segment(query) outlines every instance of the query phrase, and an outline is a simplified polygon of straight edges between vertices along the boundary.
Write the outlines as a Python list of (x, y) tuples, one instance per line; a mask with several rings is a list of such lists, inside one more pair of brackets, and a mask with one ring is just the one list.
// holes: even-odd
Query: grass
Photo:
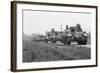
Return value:
[(85, 59), (90, 59), (91, 57), (91, 48), (89, 48), (73, 45), (69, 45), (71, 46), (66, 45), (64, 46), (56, 44), (49, 43), (48, 45), (48, 43), (40, 42), (36, 42), (29, 40), (23, 40), (23, 62), (35, 62), (50, 61), (54, 61), (69, 60), (78, 60), (82, 59), (80, 60)]

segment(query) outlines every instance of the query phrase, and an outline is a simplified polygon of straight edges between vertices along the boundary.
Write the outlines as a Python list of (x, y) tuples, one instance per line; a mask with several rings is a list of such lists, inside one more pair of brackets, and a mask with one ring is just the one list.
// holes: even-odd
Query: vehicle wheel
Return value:
[(49, 42), (45, 40), (44, 42), (47, 43)]
[(64, 45), (70, 45), (72, 43), (70, 41), (66, 41), (65, 43), (64, 41)]
[(77, 45), (82, 45), (82, 42), (80, 41), (76, 42), (79, 44)]
[(64, 45), (70, 45), (71, 43), (72, 38), (67, 36), (65, 38), (64, 36), (62, 43), (63, 41)]
[(57, 42), (53, 40), (53, 41), (50, 42), (55, 43)]
[(87, 43), (87, 41), (83, 41), (82, 45), (86, 45)]
[(78, 45), (86, 45), (87, 41), (80, 41), (79, 40)]
[(70, 45), (71, 44), (71, 40), (63, 40), (63, 42), (61, 42), (65, 44), (63, 45)]

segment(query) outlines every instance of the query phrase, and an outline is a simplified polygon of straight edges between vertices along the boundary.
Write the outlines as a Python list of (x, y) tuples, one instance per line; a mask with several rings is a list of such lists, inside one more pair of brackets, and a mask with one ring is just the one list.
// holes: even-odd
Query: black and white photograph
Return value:
[[(14, 62), (15, 67), (12, 68), (15, 69), (18, 71), (23, 70), (27, 71), (28, 70), (33, 70), (52, 69), (67, 68), (88, 67), (97, 66), (97, 7), (95, 6), (78, 5), (62, 4), (51, 3), (25, 2), (18, 2), (16, 1), (12, 3), (12, 6), (16, 8), (12, 9), (13, 14), (12, 23), (13, 37), (12, 41), (15, 49), (12, 49), (12, 54), (16, 56), (14, 58), (12, 55), (12, 66)], [(14, 40), (15, 38), (15, 42)]]
[(37, 10), (39, 11), (31, 10), (23, 10), (23, 62), (34, 62), (51, 61), (69, 60), (78, 60), (91, 59), (91, 13), (87, 12), (79, 12), (61, 11), (55, 11)]

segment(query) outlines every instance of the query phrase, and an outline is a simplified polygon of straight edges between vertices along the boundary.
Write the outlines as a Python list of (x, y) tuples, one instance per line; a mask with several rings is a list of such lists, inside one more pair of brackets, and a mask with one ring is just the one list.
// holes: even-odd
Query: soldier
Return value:
[(68, 26), (68, 25), (66, 25), (66, 29), (70, 28)]
[(54, 28), (50, 31), (53, 33), (55, 32)]
[(75, 32), (75, 27), (73, 26), (70, 27), (71, 32)]
[(78, 32), (82, 32), (82, 29), (80, 24), (77, 24), (75, 28), (75, 31)]
[(70, 30), (67, 24), (66, 27), (65, 32), (67, 32), (65, 33), (70, 32)]

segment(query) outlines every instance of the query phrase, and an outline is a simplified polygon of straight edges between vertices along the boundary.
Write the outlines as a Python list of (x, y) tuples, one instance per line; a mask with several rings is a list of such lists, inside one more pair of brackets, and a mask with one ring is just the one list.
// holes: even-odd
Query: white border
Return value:
[[(71, 66), (90, 65), (95, 65), (96, 61), (95, 63), (96, 59), (96, 45), (93, 44), (96, 44), (95, 33), (96, 35), (96, 28), (95, 30), (96, 26), (96, 23), (95, 25), (96, 21), (96, 15), (95, 17), (96, 13), (96, 9), (92, 8), (88, 8), (74, 7), (69, 7), (65, 6), (67, 7), (52, 6), (37, 5), (25, 4), (17, 4), (17, 69), (30, 69), (34, 68), (32, 69), (39, 68), (43, 68), (58, 67), (64, 67), (64, 66), (66, 67)], [(24, 63), (22, 61), (22, 9), (28, 9), (39, 10), (43, 9), (41, 10), (49, 10), (60, 11), (64, 11), (68, 10), (66, 11), (79, 12), (77, 11), (86, 12), (90, 12), (92, 15), (92, 20), (91, 20), (92, 22), (91, 27), (92, 25), (91, 34), (92, 32), (91, 37), (91, 48), (92, 46), (91, 51), (91, 59), (89, 60), (83, 60), (67, 61), (61, 61), (57, 62), (59, 61), (49, 62), (40, 62)]]

